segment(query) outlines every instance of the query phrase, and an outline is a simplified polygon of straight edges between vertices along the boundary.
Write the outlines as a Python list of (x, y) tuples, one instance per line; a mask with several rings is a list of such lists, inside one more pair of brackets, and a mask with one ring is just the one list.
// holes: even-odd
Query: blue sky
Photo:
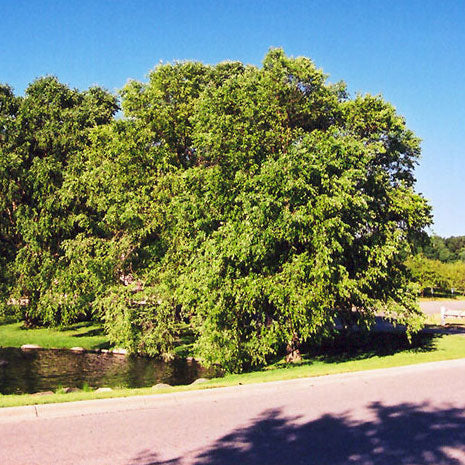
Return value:
[(35, 77), (51, 73), (72, 87), (84, 89), (96, 83), (112, 91), (117, 90), (130, 78), (144, 80), (147, 73), (161, 60), (192, 59), (210, 63), (231, 59), (259, 65), (269, 46), (283, 47), (288, 55), (307, 55), (330, 76), (329, 81), (345, 80), (352, 95), (358, 92), (381, 94), (405, 116), (409, 127), (423, 140), (423, 155), (416, 172), (418, 181), (417, 190), (432, 202), (435, 221), (433, 231), (441, 235), (465, 235), (465, 218), (463, 205), (465, 194), (465, 0), (355, 0), (229, 1), (83, 0), (2, 0), (0, 20), (0, 82), (11, 84), (19, 95)]

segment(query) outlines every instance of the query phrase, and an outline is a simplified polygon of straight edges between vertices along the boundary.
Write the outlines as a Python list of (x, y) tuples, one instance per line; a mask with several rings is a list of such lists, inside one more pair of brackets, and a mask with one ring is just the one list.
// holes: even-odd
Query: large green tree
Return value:
[[(178, 338), (190, 333), (197, 354), (209, 363), (218, 363), (232, 371), (263, 363), (283, 349), (296, 356), (301, 343), (310, 342), (334, 331), (335, 324), (369, 326), (380, 309), (414, 331), (421, 325), (421, 315), (415, 304), (415, 289), (404, 261), (430, 221), (430, 207), (414, 190), (414, 168), (420, 153), (420, 143), (391, 105), (381, 98), (368, 95), (349, 98), (343, 83), (328, 84), (326, 75), (305, 57), (289, 58), (280, 50), (270, 50), (260, 68), (230, 61), (213, 66), (190, 62), (160, 65), (150, 73), (148, 83), (129, 82), (120, 94), (124, 117), (113, 120), (114, 100), (104, 93), (78, 93), (66, 89), (78, 100), (68, 121), (62, 105), (46, 115), (28, 137), (46, 141), (46, 153), (28, 148), (32, 162), (26, 163), (33, 209), (16, 215), (15, 235), (28, 246), (18, 248), (13, 268), (15, 295), (30, 294), (32, 305), (26, 310), (45, 321), (61, 323), (88, 311), (103, 319), (111, 340), (135, 352), (171, 354)], [(15, 99), (6, 92), (11, 114), (16, 114)], [(89, 104), (101, 120), (79, 110)], [(27, 116), (35, 121), (43, 102)], [(75, 132), (76, 113), (83, 115)]]
[(18, 191), (20, 188), (15, 181), (15, 174), (18, 168), (18, 160), (13, 151), (14, 144), (17, 137), (16, 121), (19, 105), (19, 99), (14, 95), (13, 91), (9, 86), (1, 85), (0, 88), (0, 295), (3, 303), (8, 299), (9, 285), (11, 285), (11, 270), (9, 265), (14, 260), (18, 242), (15, 218), (14, 217), (17, 206)]
[[(63, 243), (66, 239), (74, 237), (82, 231), (97, 231), (98, 219), (86, 205), (86, 199), (82, 192), (70, 190), (66, 184), (66, 179), (75, 177), (82, 168), (82, 152), (89, 143), (89, 134), (92, 128), (108, 123), (117, 109), (115, 97), (100, 88), (92, 88), (84, 92), (71, 89), (60, 83), (55, 77), (46, 77), (37, 80), (27, 88), (24, 97), (14, 97), (10, 88), (2, 87), (1, 115), (3, 127), (0, 149), (1, 229), (2, 248), (7, 252), (2, 254), (9, 283), (6, 296), (11, 308), (16, 308), (27, 321), (54, 323), (67, 322), (86, 312), (80, 304), (80, 295), (73, 291), (77, 277), (66, 272), (69, 263), (64, 257)], [(21, 300), (29, 303), (25, 308), (17, 308)]]
[[(424, 199), (414, 192), (413, 170), (420, 152), (419, 142), (390, 104), (370, 95), (349, 99), (343, 84), (329, 85), (324, 74), (307, 58), (289, 58), (280, 50), (271, 50), (261, 68), (228, 62), (213, 67), (190, 62), (157, 66), (147, 84), (132, 82), (121, 93), (126, 118), (99, 132), (98, 143), (90, 148), (93, 169), (87, 176), (105, 217), (113, 232), (114, 266), (120, 277), (97, 301), (114, 342), (153, 354), (170, 351), (181, 329), (193, 331), (197, 353), (205, 360), (237, 371), (248, 364), (262, 363), (283, 347), (294, 353), (302, 343), (332, 332), (336, 319), (348, 328), (353, 324), (369, 325), (379, 309), (415, 330), (419, 327), (420, 316), (404, 260), (430, 220), (430, 209)], [(107, 179), (96, 186), (94, 179)]]

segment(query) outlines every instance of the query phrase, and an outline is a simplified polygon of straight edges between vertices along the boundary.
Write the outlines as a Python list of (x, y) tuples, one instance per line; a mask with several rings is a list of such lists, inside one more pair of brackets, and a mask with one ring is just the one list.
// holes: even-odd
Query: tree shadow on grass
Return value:
[(315, 420), (304, 423), (300, 417), (287, 417), (278, 409), (266, 411), (249, 425), (235, 430), (215, 442), (209, 447), (194, 453), (194, 457), (188, 460), (177, 458), (166, 461), (158, 461), (156, 452), (144, 451), (127, 465), (182, 465), (186, 464), (205, 465), (282, 465), (286, 464), (331, 465), (355, 464), (362, 465), (457, 465), (465, 462), (465, 415), (463, 409), (453, 408), (438, 409), (426, 404), (402, 404), (390, 406), (377, 402), (370, 405), (368, 420), (354, 420), (347, 414), (337, 415), (324, 415)]
[(89, 330), (85, 332), (73, 335), (73, 337), (79, 338), (86, 337), (99, 336), (104, 335), (104, 331), (103, 327), (101, 328), (97, 328)]
[[(404, 352), (430, 352), (436, 350), (436, 341), (444, 335), (433, 332), (421, 332), (412, 336), (410, 341), (404, 332), (398, 331), (390, 332), (386, 331), (376, 332), (352, 332), (336, 334), (332, 337), (320, 342), (318, 345), (308, 345), (302, 347), (302, 361), (298, 363), (303, 366), (310, 365), (316, 361), (327, 363), (339, 363), (358, 360), (363, 360), (375, 357), (392, 355)], [(293, 364), (288, 364), (283, 361), (283, 353), (274, 360), (270, 361), (270, 364), (280, 368), (288, 366), (292, 368)]]
[[(74, 331), (81, 330), (85, 328), (89, 328), (88, 330), (77, 334), (70, 335), (70, 337), (78, 339), (77, 340), (75, 345), (79, 345), (79, 339), (83, 338), (99, 336), (104, 336), (105, 334), (103, 325), (99, 327), (95, 328), (96, 323), (91, 321), (92, 322), (84, 322), (76, 323), (72, 325), (62, 328), (62, 330), (67, 331)], [(90, 347), (94, 350), (101, 349), (108, 349), (111, 345), (109, 341), (105, 341), (103, 342), (94, 344)]]
[(92, 345), (91, 349), (93, 350), (110, 349), (111, 346), (112, 348), (112, 344), (108, 341)]
[(312, 356), (318, 356), (326, 362), (331, 363), (365, 359), (377, 356), (385, 356), (392, 355), (403, 352), (429, 352), (435, 350), (437, 340), (442, 336), (434, 333), (420, 333), (416, 334), (409, 340), (404, 332), (370, 332), (368, 333), (350, 333), (346, 335), (341, 335), (317, 348), (309, 353), (310, 359)]
[(0, 316), (0, 326), (8, 325), (16, 323), (20, 322), (18, 320), (18, 319), (8, 316)]
[(465, 334), (465, 325), (463, 324), (446, 323), (446, 326), (434, 325), (429, 325), (423, 329), (423, 333), (429, 333), (438, 335), (459, 334)]

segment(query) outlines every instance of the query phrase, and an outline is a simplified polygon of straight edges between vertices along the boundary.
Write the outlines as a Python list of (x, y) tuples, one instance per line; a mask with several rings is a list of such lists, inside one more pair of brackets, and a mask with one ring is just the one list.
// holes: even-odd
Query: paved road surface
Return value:
[(132, 399), (98, 401), (37, 407), (38, 418), (33, 407), (0, 411), (0, 464), (5, 465), (98, 465), (185, 465), (189, 464), (240, 465), (256, 464), (271, 465), (294, 464), (331, 465), (354, 464), (364, 465), (465, 464), (465, 360), (460, 360), (345, 375), (227, 388), (210, 391), (171, 394)]
[(460, 310), (465, 311), (465, 301), (455, 300), (448, 300), (446, 301), (432, 301), (420, 302), (420, 307), (423, 311), (423, 312), (427, 314), (431, 314), (440, 313), (440, 308), (443, 306), (448, 309), (453, 310)]

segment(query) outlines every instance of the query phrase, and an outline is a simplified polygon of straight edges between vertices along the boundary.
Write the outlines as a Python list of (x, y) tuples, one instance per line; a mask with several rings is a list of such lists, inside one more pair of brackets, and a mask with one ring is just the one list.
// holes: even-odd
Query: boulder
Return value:
[(40, 392), (37, 392), (30, 395), (35, 396), (39, 397), (40, 396), (52, 395), (55, 393), (52, 391), (44, 391)]
[(64, 389), (63, 387), (63, 392), (66, 393), (79, 392), (80, 390), (79, 388), (73, 387), (65, 387)]
[(125, 355), (127, 354), (127, 350), (123, 348), (115, 348), (111, 350), (112, 353), (116, 355)]
[(153, 386), (152, 385), (152, 389), (161, 389), (170, 388), (171, 386), (171, 385), (163, 383), (159, 383), (157, 384)]
[(113, 389), (109, 387), (102, 387), (98, 388), (94, 391), (98, 393), (99, 392), (109, 392), (113, 391)]
[(41, 346), (34, 344), (25, 344), (21, 346), (21, 349), (24, 350), (40, 349), (41, 347)]
[(197, 379), (191, 383), (193, 385), (205, 383), (209, 381), (208, 379), (204, 378), (199, 378)]
[(84, 352), (85, 350), (84, 348), (80, 347), (73, 347), (68, 350), (70, 350), (74, 352)]

